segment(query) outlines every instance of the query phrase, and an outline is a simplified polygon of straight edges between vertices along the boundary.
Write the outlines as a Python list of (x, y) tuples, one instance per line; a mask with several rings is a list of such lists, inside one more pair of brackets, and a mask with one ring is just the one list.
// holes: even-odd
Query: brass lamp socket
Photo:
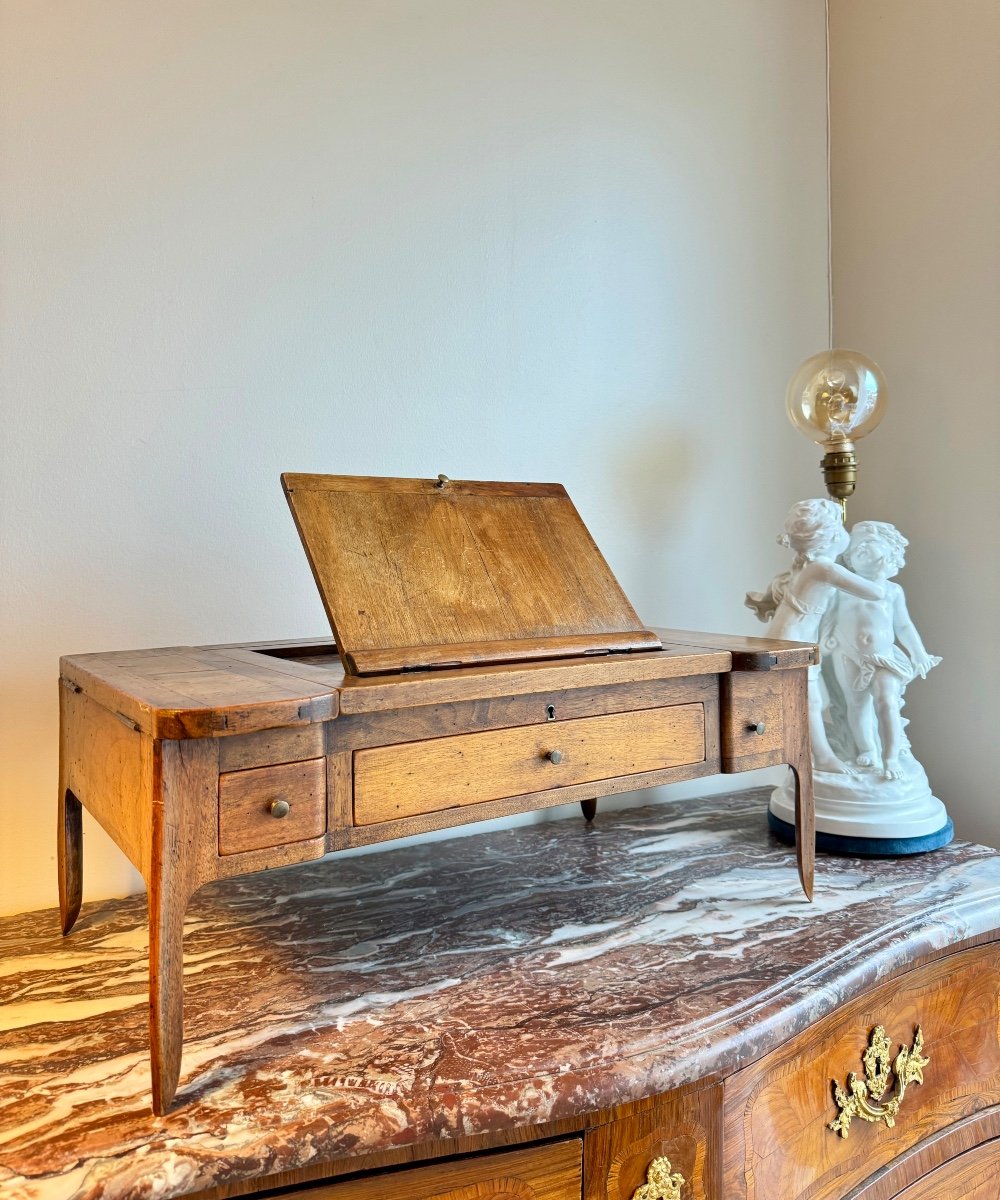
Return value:
[(839, 501), (844, 501), (853, 494), (856, 487), (858, 462), (853, 443), (847, 440), (836, 443), (834, 447), (828, 450), (821, 462), (822, 469), (828, 494)]

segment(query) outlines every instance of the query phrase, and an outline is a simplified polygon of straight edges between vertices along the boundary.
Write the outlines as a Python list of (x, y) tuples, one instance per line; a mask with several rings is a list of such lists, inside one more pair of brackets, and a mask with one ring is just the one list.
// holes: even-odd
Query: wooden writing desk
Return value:
[[(349, 547), (329, 546), (331, 525), (294, 511), (336, 631), (355, 640), (154, 649), (74, 656), (61, 659), (59, 879), (63, 931), (71, 930), (81, 902), (81, 804), (87, 807), (144, 877), (149, 893), (151, 1053), (154, 1112), (165, 1113), (176, 1091), (181, 1059), (183, 918), (191, 894), (211, 880), (314, 859), (332, 851), (575, 801), (592, 820), (598, 797), (703, 776), (787, 763), (797, 775), (798, 870), (806, 895), (812, 895), (814, 831), (806, 691), (813, 645), (642, 628), (558, 485), (451, 485), (458, 491), (439, 497), (431, 481), (363, 481), (320, 487), (321, 497), (348, 491), (353, 509), (337, 527), (353, 531)], [(421, 531), (427, 517), (448, 527), (430, 547), (411, 531), (396, 544), (365, 542), (364, 506), (350, 486), (382, 499), (382, 482), (419, 500)], [(441, 566), (442, 546), (453, 534), (454, 502), (465, 486), (482, 518), (484, 489), (501, 487), (503, 523), (477, 528), (473, 566), (463, 544), (460, 571)], [(490, 597), (517, 596), (525, 638), (499, 638), (501, 618), (510, 628), (511, 604), (491, 612)], [(538, 513), (507, 504), (511, 487), (516, 500), (539, 498), (555, 551), (540, 550)], [(474, 596), (480, 563), (485, 563), (490, 586)], [(417, 588), (413, 569), (447, 586)], [(524, 546), (547, 563), (533, 573)], [(406, 514), (396, 506), (392, 528), (406, 527)], [(285, 477), (287, 491), (312, 477)], [(442, 614), (452, 610), (473, 615), (448, 622)], [(353, 604), (346, 625), (334, 614)], [(422, 669), (400, 667), (401, 654)], [(357, 586), (344, 585), (349, 565)]]

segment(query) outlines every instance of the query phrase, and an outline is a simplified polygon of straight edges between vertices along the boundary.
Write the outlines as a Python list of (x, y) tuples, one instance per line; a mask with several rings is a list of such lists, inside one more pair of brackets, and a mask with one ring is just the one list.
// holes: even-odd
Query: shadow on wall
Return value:
[(635, 604), (639, 598), (662, 595), (667, 549), (679, 541), (678, 532), (694, 484), (696, 456), (688, 434), (664, 427), (644, 431), (621, 446), (613, 462), (613, 475), (622, 481), (623, 507), (633, 531), (636, 545), (635, 556), (634, 587), (626, 589)]

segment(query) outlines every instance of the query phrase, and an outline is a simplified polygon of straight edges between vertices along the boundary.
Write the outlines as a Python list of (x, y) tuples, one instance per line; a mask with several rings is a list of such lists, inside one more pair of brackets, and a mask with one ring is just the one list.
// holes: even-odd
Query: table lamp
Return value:
[(876, 428), (884, 415), (887, 405), (887, 387), (881, 369), (870, 359), (855, 350), (831, 349), (814, 355), (801, 364), (789, 383), (786, 400), (787, 412), (792, 424), (809, 439), (824, 447), (825, 453), (821, 465), (828, 494), (839, 502), (846, 517), (846, 500), (855, 491), (858, 463), (854, 444)]

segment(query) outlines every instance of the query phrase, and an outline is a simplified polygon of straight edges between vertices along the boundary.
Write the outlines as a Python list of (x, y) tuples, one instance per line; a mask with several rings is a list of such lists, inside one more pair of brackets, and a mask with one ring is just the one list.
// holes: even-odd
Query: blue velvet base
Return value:
[[(818, 831), (816, 835), (816, 849), (821, 852), (850, 857), (897, 857), (923, 853), (940, 848), (950, 843), (954, 835), (953, 822), (949, 819), (938, 831), (928, 835), (906, 838), (871, 838), (836, 835)], [(770, 830), (780, 841), (793, 846), (796, 840), (795, 826), (775, 816), (769, 809), (767, 817)]]

